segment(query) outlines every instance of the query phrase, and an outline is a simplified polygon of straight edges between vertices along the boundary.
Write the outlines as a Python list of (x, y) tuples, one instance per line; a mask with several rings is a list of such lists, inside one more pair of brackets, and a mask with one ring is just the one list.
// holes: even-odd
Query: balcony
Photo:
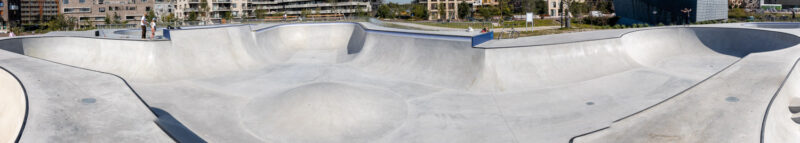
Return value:
[(212, 11), (231, 11), (231, 9), (227, 7), (214, 7), (213, 6)]
[(197, 12), (200, 10), (197, 8), (186, 8), (185, 7), (184, 12)]

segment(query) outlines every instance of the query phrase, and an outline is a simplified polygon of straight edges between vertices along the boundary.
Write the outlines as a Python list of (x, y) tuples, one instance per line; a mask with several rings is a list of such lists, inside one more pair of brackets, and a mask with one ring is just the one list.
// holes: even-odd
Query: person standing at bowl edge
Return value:
[(145, 25), (146, 21), (144, 20), (146, 20), (144, 16), (141, 17), (140, 25), (142, 29), (141, 36), (142, 39), (146, 39), (146, 23)]

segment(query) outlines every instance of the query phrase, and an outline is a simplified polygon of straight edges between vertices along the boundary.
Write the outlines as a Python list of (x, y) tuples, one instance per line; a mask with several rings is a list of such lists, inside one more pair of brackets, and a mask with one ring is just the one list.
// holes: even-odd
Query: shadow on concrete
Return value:
[(178, 121), (170, 114), (168, 112), (156, 107), (149, 107), (155, 113), (157, 117), (156, 124), (172, 138), (177, 142), (182, 143), (206, 143), (206, 141), (201, 138)]
[(705, 45), (714, 51), (723, 54), (741, 58), (752, 53), (765, 52), (779, 50), (795, 46), (795, 45), (800, 44), (800, 37), (787, 33), (761, 30), (749, 29), (716, 28), (715, 28), (692, 28), (698, 39)]

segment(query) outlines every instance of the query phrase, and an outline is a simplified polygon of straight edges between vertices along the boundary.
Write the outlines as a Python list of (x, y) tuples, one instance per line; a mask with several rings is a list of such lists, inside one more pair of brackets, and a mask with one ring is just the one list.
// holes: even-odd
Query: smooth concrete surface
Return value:
[(7, 143), (11, 143), (15, 142), (20, 133), (25, 120), (26, 106), (26, 100), (24, 90), (16, 78), (10, 73), (5, 70), (0, 69), (0, 128), (0, 138), (0, 142)]
[[(134, 127), (106, 123), (101, 130), (128, 130), (117, 136), (89, 136), (101, 141), (108, 139), (147, 139), (151, 142), (169, 142), (165, 132), (154, 128), (152, 109), (165, 112), (205, 141), (213, 142), (549, 142), (758, 142), (762, 140), (771, 142), (796, 141), (798, 123), (792, 124), (796, 106), (792, 78), (793, 67), (800, 55), (800, 31), (747, 27), (733, 24), (681, 27), (611, 30), (492, 41), (473, 47), (470, 40), (474, 33), (401, 30), (381, 27), (367, 23), (320, 23), (316, 24), (252, 25), (232, 25), (171, 31), (172, 39), (168, 41), (147, 41), (54, 36), (1, 39), (2, 57), (13, 57), (22, 61), (0, 60), (0, 66), (9, 67), (10, 71), (27, 75), (53, 73), (47, 68), (58, 68), (61, 76), (20, 77), (23, 85), (39, 83), (35, 79), (80, 78), (50, 85), (62, 88), (33, 87), (29, 89), (77, 92), (81, 88), (96, 88), (100, 91), (118, 91), (118, 99), (95, 100), (118, 103), (103, 109), (136, 113), (120, 121), (145, 121)], [(29, 135), (27, 125), (22, 140), (58, 136), (35, 131)], [(54, 115), (53, 108), (32, 109), (43, 105), (32, 102), (31, 114)], [(104, 81), (111, 84), (75, 84), (89, 79)], [(68, 109), (58, 110), (78, 114), (97, 109)], [(28, 117), (28, 124), (48, 124), (50, 120), (32, 120)], [(101, 123), (106, 120), (91, 121), (76, 123)], [(132, 140), (119, 140), (123, 142), (143, 142)], [(41, 65), (35, 68), (18, 67)]]
[(742, 24), (742, 26), (751, 27), (762, 28), (781, 29), (795, 29), (800, 28), (800, 23), (790, 23), (772, 22), (755, 22), (751, 23), (746, 23)]

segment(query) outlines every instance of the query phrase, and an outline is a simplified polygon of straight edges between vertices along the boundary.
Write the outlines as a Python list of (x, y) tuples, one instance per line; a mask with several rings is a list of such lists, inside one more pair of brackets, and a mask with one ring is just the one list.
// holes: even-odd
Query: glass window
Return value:
[(101, 12), (105, 12), (105, 8), (103, 7), (101, 7), (101, 9), (100, 7), (98, 11)]
[(85, 0), (79, 0), (79, 3), (85, 3)]
[(98, 4), (104, 4), (104, 0), (98, 0)]
[(233, 3), (232, 8), (236, 8), (237, 6), (238, 5), (234, 4)]
[(3, 7), (4, 5), (4, 3), (2, 2), (0, 2), (0, 7)]
[(147, 2), (147, 0), (141, 0), (141, 2)]
[(69, 0), (63, 0), (63, 2), (61, 3), (65, 4), (69, 4)]
[(555, 7), (553, 8), (557, 7), (557, 6), (556, 2), (552, 2), (552, 7)]
[(147, 8), (144, 10), (149, 11), (152, 9), (150, 7), (145, 7)]

